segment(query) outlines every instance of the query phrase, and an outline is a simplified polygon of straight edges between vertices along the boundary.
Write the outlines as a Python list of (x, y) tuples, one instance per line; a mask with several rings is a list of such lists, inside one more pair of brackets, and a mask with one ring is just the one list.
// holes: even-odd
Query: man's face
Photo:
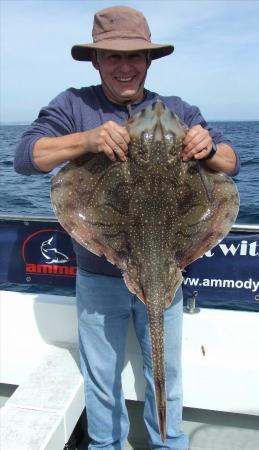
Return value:
[(147, 52), (143, 51), (130, 52), (98, 51), (98, 53), (93, 55), (92, 63), (97, 70), (99, 70), (102, 81), (102, 85), (107, 98), (112, 102), (121, 104), (130, 103), (137, 103), (141, 101), (143, 97), (143, 91), (147, 70), (150, 64), (147, 57)]

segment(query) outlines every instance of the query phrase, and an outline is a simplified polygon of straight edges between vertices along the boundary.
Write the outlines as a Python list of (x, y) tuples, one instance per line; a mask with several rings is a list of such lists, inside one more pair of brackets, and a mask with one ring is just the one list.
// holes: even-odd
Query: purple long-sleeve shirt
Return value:
[[(114, 104), (107, 99), (103, 92), (101, 85), (77, 89), (71, 88), (63, 92), (51, 101), (48, 106), (41, 109), (38, 117), (26, 131), (17, 147), (14, 163), (14, 167), (17, 172), (26, 175), (34, 175), (43, 173), (34, 165), (32, 153), (34, 145), (37, 140), (43, 137), (56, 137), (72, 133), (86, 131), (94, 128), (109, 120), (121, 123), (128, 119), (129, 113), (127, 106)], [(145, 89), (145, 96), (143, 101), (137, 105), (132, 105), (132, 112), (133, 114), (145, 108), (151, 103), (159, 99), (165, 103), (168, 108), (172, 111), (190, 128), (198, 124), (208, 129), (215, 144), (221, 143), (225, 143), (231, 146), (231, 142), (218, 131), (208, 126), (200, 111), (196, 106), (192, 106), (185, 102), (181, 98), (174, 96), (164, 97)], [(77, 256), (77, 262), (79, 267), (89, 272), (100, 273), (109, 275), (120, 276), (121, 272), (111, 264), (106, 261), (104, 257), (99, 257), (89, 252), (74, 240), (74, 249)], [(237, 156), (237, 162), (236, 167), (232, 175), (235, 175), (239, 169), (239, 159)]]

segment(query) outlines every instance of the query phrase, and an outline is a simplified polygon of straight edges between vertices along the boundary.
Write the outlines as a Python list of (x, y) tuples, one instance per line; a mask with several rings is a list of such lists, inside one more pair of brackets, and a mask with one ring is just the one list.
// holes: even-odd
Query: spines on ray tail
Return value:
[(157, 416), (159, 430), (160, 436), (163, 442), (165, 441), (167, 428), (166, 411), (167, 411), (166, 404), (166, 392), (165, 375), (164, 352), (164, 309), (156, 296), (154, 295), (155, 298), (145, 301), (147, 308), (149, 320), (149, 325), (151, 342), (152, 360), (153, 376), (155, 388), (155, 396)]

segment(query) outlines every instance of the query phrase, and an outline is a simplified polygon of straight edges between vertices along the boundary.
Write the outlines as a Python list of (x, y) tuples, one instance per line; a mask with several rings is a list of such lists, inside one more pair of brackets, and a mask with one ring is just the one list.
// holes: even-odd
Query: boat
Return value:
[[(0, 383), (1, 391), (9, 392), (2, 408), (2, 450), (57, 450), (76, 448), (71, 440), (75, 428), (85, 409), (82, 377), (80, 372), (77, 342), (77, 322), (74, 291), (76, 263), (70, 238), (54, 217), (1, 215), (0, 220), (0, 256), (1, 360)], [(258, 356), (259, 340), (258, 322), (259, 302), (259, 225), (236, 225), (232, 227), (228, 236), (213, 249), (188, 267), (184, 273), (183, 289), (185, 300), (183, 328), (183, 352), (184, 426), (190, 437), (190, 450), (256, 450), (259, 440), (259, 360)], [(134, 422), (129, 439), (128, 448), (147, 448), (146, 436), (140, 424), (141, 411), (145, 388), (140, 350), (131, 323), (129, 331), (123, 375), (124, 394)]]

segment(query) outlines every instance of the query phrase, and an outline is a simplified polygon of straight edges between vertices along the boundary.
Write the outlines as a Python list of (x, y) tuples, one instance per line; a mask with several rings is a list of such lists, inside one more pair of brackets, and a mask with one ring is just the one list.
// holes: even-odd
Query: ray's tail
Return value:
[(152, 352), (152, 357), (153, 375), (155, 388), (156, 406), (158, 423), (160, 435), (163, 442), (165, 441), (167, 428), (166, 413), (166, 390), (165, 379), (164, 356), (164, 309), (159, 304), (151, 302), (150, 304), (149, 301), (147, 305), (151, 340)]

